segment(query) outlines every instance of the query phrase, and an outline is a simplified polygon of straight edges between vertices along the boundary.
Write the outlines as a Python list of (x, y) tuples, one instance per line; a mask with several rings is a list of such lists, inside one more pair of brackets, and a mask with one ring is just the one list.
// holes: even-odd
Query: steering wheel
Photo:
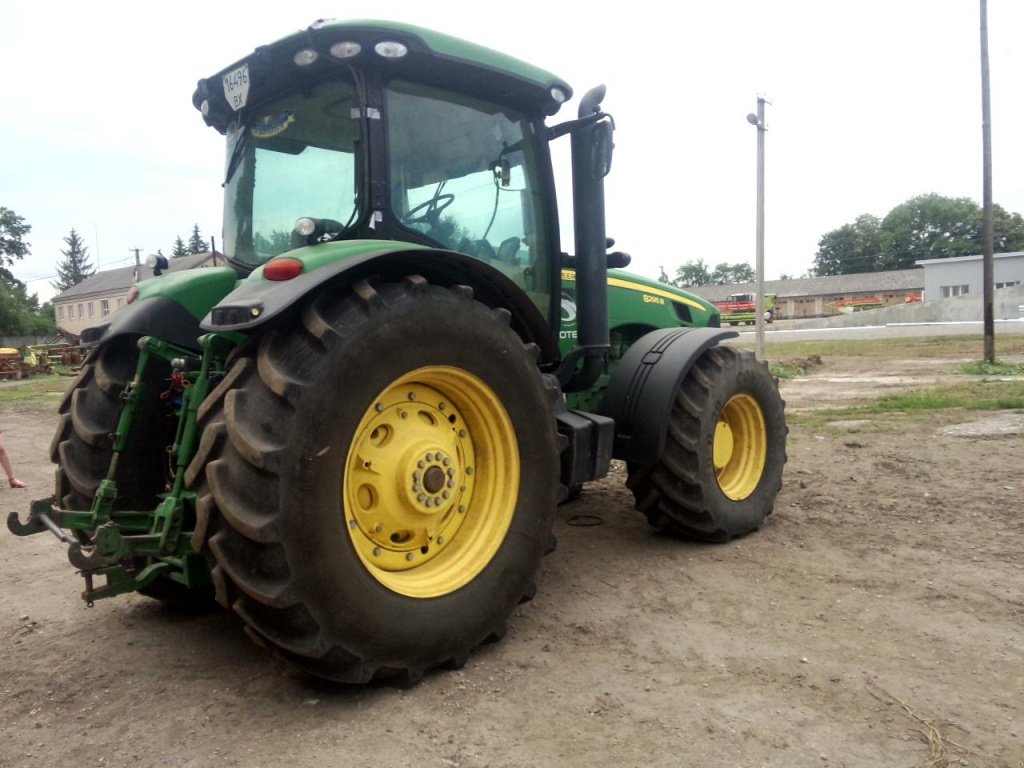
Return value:
[(432, 224), (436, 222), (440, 214), (454, 202), (455, 195), (451, 193), (443, 193), (415, 206), (406, 212), (400, 219), (406, 224), (422, 223)]

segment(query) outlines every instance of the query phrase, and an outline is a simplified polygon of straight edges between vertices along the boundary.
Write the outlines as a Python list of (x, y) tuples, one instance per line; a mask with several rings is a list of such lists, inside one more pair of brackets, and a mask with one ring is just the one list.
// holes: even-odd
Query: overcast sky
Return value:
[[(616, 117), (616, 156), (608, 184), (608, 232), (634, 259), (631, 270), (654, 277), (689, 260), (754, 263), (756, 130), (744, 120), (762, 94), (768, 98), (766, 149), (766, 275), (801, 274), (811, 266), (820, 236), (866, 212), (882, 216), (899, 203), (922, 193), (982, 199), (979, 10), (978, 0), (766, 0), (588, 3), (391, 0), (355, 17), (390, 18), (430, 27), (501, 50), (554, 72), (569, 81), (579, 97), (594, 84), (608, 84), (605, 109)], [(78, 229), (100, 269), (133, 262), (132, 249), (169, 254), (176, 235), (186, 240), (194, 222), (220, 242), (223, 141), (190, 105), (194, 84), (262, 45), (329, 15), (341, 18), (353, 5), (295, 0), (278, 4), (180, 0), (172, 4), (6, 0), (0, 7), (0, 94), (0, 205), (13, 209), (31, 225), (31, 255), (15, 267), (14, 274), (45, 300), (69, 229)], [(1024, 1), (989, 0), (995, 202), (1024, 213), (1024, 98)], [(576, 100), (553, 121), (575, 117)]]

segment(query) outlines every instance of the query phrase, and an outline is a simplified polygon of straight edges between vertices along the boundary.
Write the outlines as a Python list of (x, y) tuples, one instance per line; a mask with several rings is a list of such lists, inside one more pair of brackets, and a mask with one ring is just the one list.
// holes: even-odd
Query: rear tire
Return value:
[(715, 346), (706, 351), (695, 363), (681, 384), (672, 409), (663, 457), (650, 466), (630, 465), (627, 484), (635, 494), (636, 506), (653, 526), (696, 539), (720, 543), (756, 530), (771, 511), (782, 480), (787, 432), (783, 403), (775, 380), (764, 363), (758, 362), (750, 352)]
[(198, 495), (195, 548), (204, 547), (211, 558), (218, 601), (238, 614), (255, 640), (311, 674), (341, 682), (362, 683), (378, 677), (413, 683), (428, 668), (461, 665), (475, 646), (500, 637), (515, 606), (532, 596), (541, 558), (550, 546), (553, 511), (559, 496), (559, 443), (552, 408), (561, 400), (557, 386), (536, 367), (536, 347), (524, 344), (509, 327), (507, 311), (493, 311), (470, 299), (470, 290), (445, 290), (413, 276), (401, 284), (359, 284), (342, 300), (325, 293), (307, 303), (299, 323), (267, 332), (241, 356), (201, 410), (202, 443), (188, 476)]
[[(113, 455), (113, 439), (120, 412), (120, 397), (135, 374), (139, 353), (136, 336), (119, 336), (102, 343), (90, 353), (77, 378), (60, 404), (58, 426), (51, 445), (51, 459), (56, 465), (55, 498), (60, 508), (70, 510), (90, 510), (100, 481), (105, 478)], [(161, 403), (159, 394), (169, 373), (169, 366), (151, 357), (144, 383), (148, 390), (137, 411), (127, 450), (120, 457), (115, 478), (117, 489), (113, 509), (147, 511), (155, 509), (159, 503), (158, 495), (166, 490), (170, 475), (167, 447), (173, 442), (176, 425), (174, 414)], [(139, 593), (157, 600), (186, 603), (191, 607), (209, 606), (211, 594), (208, 586), (192, 589), (161, 575)], [(145, 558), (139, 558), (137, 570), (145, 566)], [(80, 539), (86, 533), (77, 530)]]
[[(75, 381), (60, 404), (58, 426), (50, 448), (51, 460), (58, 465), (56, 473), (55, 496), (60, 508), (71, 510), (90, 510), (99, 482), (106, 476), (113, 453), (112, 436), (116, 429), (120, 408), (120, 396), (134, 376), (138, 358), (137, 337), (121, 336), (102, 343), (91, 352)], [(157, 393), (169, 371), (163, 364), (150, 364), (146, 384), (153, 396), (142, 403), (136, 417), (128, 451), (121, 456), (115, 478), (118, 487), (114, 509), (153, 509), (158, 503), (157, 494), (164, 492), (168, 474), (168, 458), (166, 447), (173, 439), (174, 422), (163, 412)]]

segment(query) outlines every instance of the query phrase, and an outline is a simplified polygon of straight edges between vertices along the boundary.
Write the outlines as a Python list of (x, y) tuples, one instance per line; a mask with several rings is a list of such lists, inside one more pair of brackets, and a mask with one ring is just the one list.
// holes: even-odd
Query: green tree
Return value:
[(716, 285), (723, 285), (752, 282), (756, 279), (756, 274), (753, 268), (748, 264), (744, 262), (738, 262), (733, 264), (725, 263), (721, 263), (715, 266), (710, 276), (711, 284)]
[(676, 277), (671, 283), (678, 287), (697, 287), (711, 284), (711, 275), (707, 266), (701, 258), (695, 261), (690, 261), (677, 268)]
[[(1010, 213), (997, 204), (993, 204), (993, 230), (994, 252), (1001, 253), (1020, 251), (1024, 250), (1024, 218), (1018, 213)], [(979, 208), (979, 220), (977, 225), (978, 237), (976, 248), (977, 253), (983, 252), (981, 212)]]
[(201, 234), (198, 224), (194, 224), (191, 235), (188, 241), (188, 254), (194, 254), (205, 253), (208, 249), (208, 245)]
[[(860, 215), (852, 224), (847, 224), (822, 236), (812, 269), (815, 275), (834, 275), (911, 268), (917, 260), (944, 258), (979, 254), (983, 251), (981, 206), (969, 198), (949, 198), (932, 193), (915, 197), (895, 207), (881, 220), (869, 214)], [(994, 249), (997, 253), (1024, 250), (1024, 218), (1018, 213), (1010, 213), (998, 205), (993, 205)]]
[(13, 280), (13, 274), (8, 270), (13, 266), (15, 261), (23, 259), (30, 251), (30, 244), (24, 241), (31, 229), (31, 225), (25, 223), (24, 219), (12, 210), (5, 207), (0, 207), (0, 277)]
[(187, 246), (179, 235), (176, 239), (172, 248), (171, 258), (177, 258), (189, 255), (189, 251)]
[(824, 235), (819, 241), (817, 253), (815, 257), (813, 271), (817, 276), (846, 274), (876, 271), (883, 268), (878, 265), (882, 255), (884, 237), (882, 233), (881, 222), (878, 218), (869, 214), (863, 214), (857, 218), (853, 224), (847, 224)]
[(94, 274), (95, 270), (89, 261), (88, 250), (83, 241), (73, 227), (64, 239), (68, 249), (60, 251), (65, 258), (57, 264), (57, 280), (51, 281), (51, 285), (59, 292), (65, 291)]
[(932, 193), (913, 198), (891, 210), (882, 221), (881, 228), (884, 233), (884, 249), (876, 270), (903, 269), (913, 267), (916, 260), (955, 257), (978, 253), (980, 213), (978, 204), (968, 198), (948, 198)]
[(37, 296), (33, 294), (29, 295), (24, 284), (16, 280), (0, 279), (0, 336), (35, 335), (44, 335), (54, 333), (56, 329), (50, 304), (39, 305)]

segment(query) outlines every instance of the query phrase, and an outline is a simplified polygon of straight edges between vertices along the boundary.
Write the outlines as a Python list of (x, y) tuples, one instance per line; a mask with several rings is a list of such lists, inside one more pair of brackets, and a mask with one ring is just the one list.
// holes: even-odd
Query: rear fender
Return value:
[(234, 269), (213, 267), (180, 271), (142, 281), (132, 289), (137, 298), (131, 303), (113, 313), (106, 323), (86, 329), (82, 334), (82, 346), (89, 347), (121, 335), (154, 336), (180, 347), (199, 350), (197, 338), (201, 333), (199, 321), (217, 301), (229, 293), (238, 281)]
[(650, 332), (633, 344), (619, 362), (609, 382), (598, 412), (615, 420), (614, 458), (641, 464), (652, 464), (663, 454), (672, 407), (680, 385), (694, 363), (709, 348), (728, 338), (738, 336), (737, 332), (715, 328), (667, 328)]
[(559, 358), (557, 344), (545, 318), (523, 289), (497, 269), (484, 262), (456, 252), (400, 246), (393, 248), (384, 247), (330, 262), (285, 281), (266, 281), (258, 271), (241, 283), (211, 310), (201, 323), (203, 330), (221, 333), (231, 331), (248, 333), (281, 317), (308, 296), (326, 290), (342, 295), (358, 280), (373, 278), (394, 282), (412, 274), (420, 275), (433, 284), (442, 286), (467, 285), (474, 289), (474, 298), (489, 307), (509, 309), (512, 328), (528, 343), (536, 343), (541, 351), (541, 363), (555, 363)]

